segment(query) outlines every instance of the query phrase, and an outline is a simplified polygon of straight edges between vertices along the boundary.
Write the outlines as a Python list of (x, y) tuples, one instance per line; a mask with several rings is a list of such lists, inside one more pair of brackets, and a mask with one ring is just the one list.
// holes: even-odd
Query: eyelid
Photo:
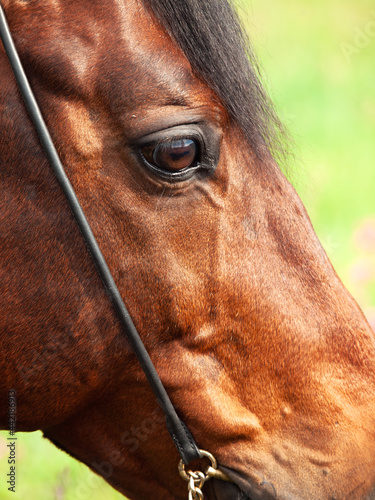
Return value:
[(195, 127), (191, 125), (182, 125), (184, 126), (179, 126), (169, 129), (156, 132), (143, 137), (137, 141), (138, 147), (143, 147), (165, 141), (185, 138), (194, 139), (204, 143), (204, 139), (202, 134), (198, 127)]

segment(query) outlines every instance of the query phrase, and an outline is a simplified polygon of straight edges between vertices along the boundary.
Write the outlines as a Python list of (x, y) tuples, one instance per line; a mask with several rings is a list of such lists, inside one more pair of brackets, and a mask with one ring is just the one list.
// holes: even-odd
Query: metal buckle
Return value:
[(198, 471), (185, 470), (185, 465), (181, 459), (178, 468), (181, 477), (188, 482), (188, 500), (204, 500), (202, 489), (205, 482), (212, 477), (218, 479), (230, 482), (233, 482), (225, 473), (219, 470), (215, 457), (210, 453), (204, 450), (199, 450), (201, 456), (209, 459), (211, 463), (204, 472)]

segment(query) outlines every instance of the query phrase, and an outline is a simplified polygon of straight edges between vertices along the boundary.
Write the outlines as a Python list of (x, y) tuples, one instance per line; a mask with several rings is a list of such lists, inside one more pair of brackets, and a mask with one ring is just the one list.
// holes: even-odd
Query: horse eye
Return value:
[(180, 139), (171, 139), (148, 146), (142, 149), (142, 153), (148, 163), (158, 168), (171, 173), (176, 173), (196, 165), (199, 159), (199, 144), (196, 140), (185, 138)]

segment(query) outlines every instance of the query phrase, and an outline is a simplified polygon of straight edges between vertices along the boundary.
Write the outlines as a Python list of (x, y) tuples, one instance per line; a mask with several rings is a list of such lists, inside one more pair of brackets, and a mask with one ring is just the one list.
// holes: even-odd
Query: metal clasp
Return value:
[(185, 465), (181, 459), (178, 468), (180, 474), (183, 479), (188, 482), (188, 500), (204, 500), (202, 489), (205, 482), (212, 477), (225, 481), (232, 482), (232, 481), (226, 474), (219, 470), (215, 457), (210, 453), (204, 450), (199, 450), (201, 456), (209, 459), (211, 463), (204, 472), (200, 471), (185, 471)]

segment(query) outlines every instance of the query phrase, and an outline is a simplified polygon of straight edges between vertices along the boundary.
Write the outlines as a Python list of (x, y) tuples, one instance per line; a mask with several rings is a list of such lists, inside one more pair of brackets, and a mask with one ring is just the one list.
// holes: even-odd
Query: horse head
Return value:
[[(358, 306), (338, 278), (318, 240), (303, 205), (276, 163), (282, 129), (260, 84), (251, 51), (247, 49), (238, 23), (227, 2), (154, 0), (29, 2), (4, 0), (3, 5), (22, 60), (56, 147), (134, 322), (177, 411), (189, 427), (200, 447), (211, 452), (233, 483), (212, 479), (204, 488), (206, 498), (221, 500), (246, 498), (313, 499), (370, 498), (375, 482), (375, 337)], [(186, 486), (177, 474), (178, 456), (166, 429), (163, 416), (122, 331), (67, 204), (48, 163), (20, 97), (5, 52), (0, 49), (1, 133), (1, 343), (2, 403), (11, 388), (17, 393), (17, 430), (43, 430), (47, 438), (106, 478), (115, 488), (134, 499), (186, 499)], [(7, 409), (0, 412), (2, 429), (7, 427)]]

